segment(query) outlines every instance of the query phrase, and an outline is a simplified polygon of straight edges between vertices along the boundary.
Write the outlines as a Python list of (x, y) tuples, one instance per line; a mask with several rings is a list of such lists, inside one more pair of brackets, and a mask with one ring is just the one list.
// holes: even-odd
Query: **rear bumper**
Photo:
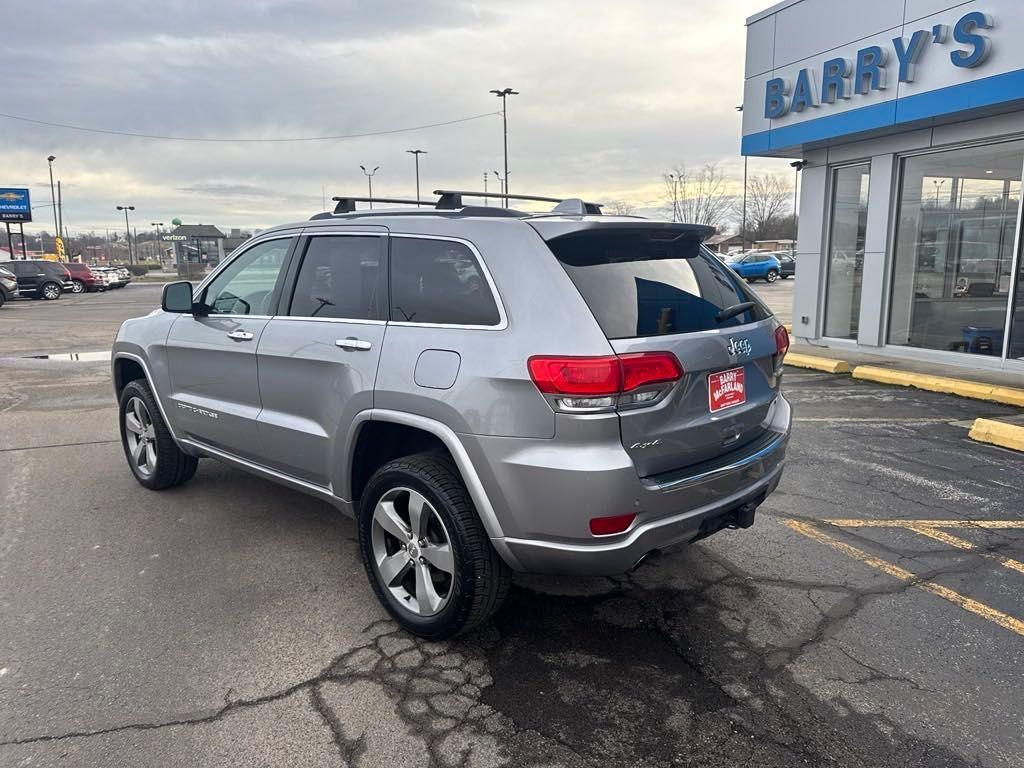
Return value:
[[(493, 507), (503, 535), (491, 541), (510, 567), (525, 572), (582, 575), (611, 575), (628, 571), (649, 553), (696, 540), (729, 524), (731, 515), (743, 519), (776, 488), (782, 476), (791, 420), (791, 408), (780, 394), (765, 424), (766, 438), (719, 461), (657, 478), (639, 478), (617, 435), (614, 440), (589, 441), (588, 437), (596, 431), (582, 422), (580, 434), (539, 441), (510, 438), (462, 438)], [(620, 535), (597, 537), (589, 533), (591, 518), (631, 513), (638, 513), (632, 527)]]

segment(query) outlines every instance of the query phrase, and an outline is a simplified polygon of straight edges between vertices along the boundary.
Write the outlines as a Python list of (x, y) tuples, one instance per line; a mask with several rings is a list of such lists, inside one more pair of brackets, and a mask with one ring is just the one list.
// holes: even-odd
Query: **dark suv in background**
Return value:
[(4, 262), (0, 265), (15, 274), (21, 295), (37, 299), (54, 300), (59, 299), (64, 291), (74, 291), (74, 285), (71, 274), (65, 264), (43, 260), (19, 260)]

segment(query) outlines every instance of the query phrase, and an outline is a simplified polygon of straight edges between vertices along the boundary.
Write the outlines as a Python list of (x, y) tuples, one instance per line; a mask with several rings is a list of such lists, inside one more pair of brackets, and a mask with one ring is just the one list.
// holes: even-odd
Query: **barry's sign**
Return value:
[(898, 69), (898, 82), (915, 82), (917, 66), (925, 51), (931, 45), (945, 46), (955, 44), (963, 46), (949, 52), (949, 59), (954, 66), (961, 68), (974, 68), (984, 64), (991, 54), (991, 40), (981, 32), (995, 27), (992, 15), (980, 12), (971, 12), (962, 17), (952, 28), (947, 25), (936, 25), (930, 30), (917, 30), (908, 40), (902, 36), (892, 39), (892, 51), (877, 45), (859, 49), (855, 59), (836, 58), (825, 61), (820, 71), (808, 68), (801, 69), (794, 83), (785, 78), (773, 78), (766, 83), (765, 119), (779, 119), (793, 112), (801, 113), (809, 109), (886, 89), (889, 82), (889, 66), (894, 56)]

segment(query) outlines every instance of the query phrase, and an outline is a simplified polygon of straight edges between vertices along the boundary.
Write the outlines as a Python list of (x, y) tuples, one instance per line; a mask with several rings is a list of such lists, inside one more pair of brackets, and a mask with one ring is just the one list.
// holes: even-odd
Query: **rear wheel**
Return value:
[(82, 281), (77, 279), (73, 279), (72, 284), (73, 284), (72, 291), (75, 294), (80, 294), (86, 292), (86, 286)]
[(0, 307), (2, 307), (6, 301), (4, 293), (0, 290)]
[(130, 468), (139, 483), (152, 490), (160, 490), (182, 484), (194, 475), (198, 465), (197, 459), (182, 452), (175, 442), (161, 414), (147, 383), (143, 380), (135, 380), (126, 385), (119, 400), (119, 423), (124, 452)]
[(773, 283), (777, 281), (779, 277), (779, 273), (776, 269), (772, 269), (767, 272), (765, 279), (767, 283)]
[(493, 548), (468, 493), (450, 458), (422, 453), (388, 462), (374, 473), (362, 495), (359, 514), (359, 542), (364, 565), (375, 594), (396, 621), (413, 634), (432, 639), (444, 639), (471, 630), (490, 618), (507, 596), (512, 573)]
[(39, 294), (44, 300), (54, 300), (59, 299), (62, 293), (62, 289), (60, 285), (54, 282), (47, 282), (40, 287)]

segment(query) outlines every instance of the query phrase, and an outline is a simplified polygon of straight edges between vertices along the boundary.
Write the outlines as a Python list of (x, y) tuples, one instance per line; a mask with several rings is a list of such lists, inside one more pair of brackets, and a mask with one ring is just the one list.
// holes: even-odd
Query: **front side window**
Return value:
[(1009, 296), (1013, 283), (1014, 244), (1017, 236), (1024, 149), (1024, 140), (908, 158), (903, 162), (888, 341), (895, 345), (1002, 357)]
[(299, 270), (294, 294), (289, 312), (290, 316), (359, 320), (383, 320), (384, 284), (381, 266), (382, 238), (370, 236), (318, 236), (311, 238)]
[(479, 326), (493, 326), (501, 322), (497, 306), (481, 266), (472, 251), (464, 244), (453, 241), (398, 237), (391, 237), (391, 320), (402, 322)]
[(870, 175), (870, 164), (835, 169), (833, 174), (832, 203), (828, 257), (824, 337), (854, 339), (858, 336), (862, 286)]
[(202, 300), (208, 314), (255, 315), (269, 315), (275, 286), (291, 242), (290, 238), (271, 240), (254, 246), (233, 260), (206, 287)]

